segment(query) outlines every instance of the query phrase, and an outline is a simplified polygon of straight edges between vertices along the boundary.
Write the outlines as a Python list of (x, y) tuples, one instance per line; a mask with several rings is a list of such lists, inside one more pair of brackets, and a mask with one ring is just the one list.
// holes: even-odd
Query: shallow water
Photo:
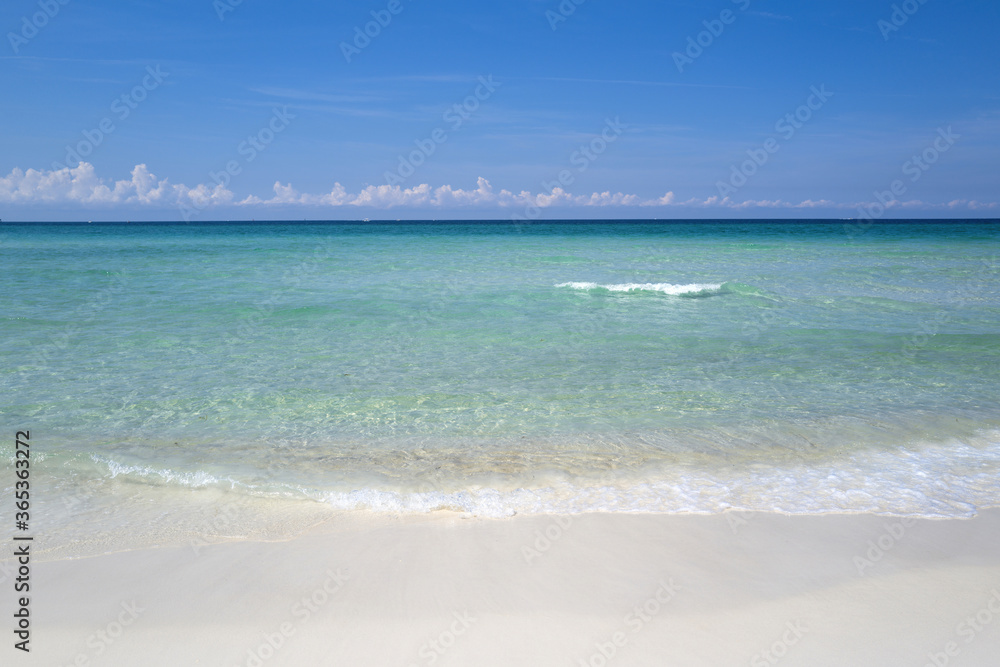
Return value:
[[(158, 505), (187, 502), (198, 491), (398, 512), (456, 509), (482, 515), (593, 511), (715, 512), (735, 508), (804, 512), (864, 511), (931, 516), (967, 516), (1000, 502), (1000, 298), (998, 222), (879, 222), (860, 235), (840, 222), (644, 222), (504, 223), (4, 225), (0, 337), (4, 420), (10, 435), (0, 451), (11, 462), (14, 429), (31, 429), (38, 477), (51, 492), (45, 503), (82, 497), (102, 510), (103, 521), (140, 520), (141, 510), (118, 501), (155, 489)], [(72, 531), (71, 503), (52, 516), (61, 531)]]

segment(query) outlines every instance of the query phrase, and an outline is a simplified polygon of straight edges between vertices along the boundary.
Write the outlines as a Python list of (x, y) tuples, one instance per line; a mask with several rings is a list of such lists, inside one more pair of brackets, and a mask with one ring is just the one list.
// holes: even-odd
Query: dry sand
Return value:
[[(766, 513), (705, 516), (595, 515), (484, 520), (445, 514), (400, 518), (355, 513), (340, 515), (294, 539), (278, 542), (244, 542), (137, 550), (82, 559), (32, 563), (32, 653), (15, 652), (9, 629), (2, 665), (242, 666), (577, 665), (830, 665), (845, 666), (1000, 665), (1000, 510), (990, 510), (971, 520), (909, 520), (865, 515), (785, 516)], [(9, 627), (13, 606), (9, 578), (0, 597)]]

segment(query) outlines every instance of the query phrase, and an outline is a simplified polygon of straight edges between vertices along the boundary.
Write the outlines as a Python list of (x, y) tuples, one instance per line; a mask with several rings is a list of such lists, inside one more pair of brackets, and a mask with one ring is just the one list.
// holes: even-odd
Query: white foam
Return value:
[(719, 293), (722, 289), (724, 284), (708, 284), (696, 283), (683, 285), (666, 283), (638, 283), (602, 284), (591, 282), (567, 282), (556, 285), (556, 287), (565, 287), (582, 290), (602, 289), (613, 292), (631, 292), (638, 291), (657, 292), (677, 296), (682, 295)]
[(256, 496), (319, 501), (339, 510), (367, 510), (381, 513), (408, 514), (447, 510), (485, 517), (505, 517), (519, 514), (640, 513), (688, 513), (711, 514), (730, 510), (765, 511), (795, 514), (856, 513), (933, 517), (972, 517), (982, 508), (1000, 506), (1000, 432), (990, 431), (967, 442), (953, 441), (883, 450), (864, 450), (811, 460), (790, 459), (737, 466), (661, 465), (646, 471), (588, 482), (581, 478), (548, 481), (534, 488), (462, 487), (462, 479), (453, 479), (430, 491), (411, 491), (377, 485), (348, 489), (306, 487), (289, 478), (260, 485), (202, 471), (181, 472), (141, 465), (126, 465), (96, 455), (91, 458), (109, 471), (111, 477), (137, 477), (149, 482), (193, 488), (216, 486)]
[(911, 449), (860, 452), (821, 464), (775, 465), (762, 464), (740, 470), (715, 470), (686, 467), (661, 472), (657, 479), (588, 486), (565, 482), (540, 488), (504, 490), (484, 488), (455, 491), (404, 492), (369, 489), (356, 490), (348, 493), (328, 492), (313, 497), (341, 510), (364, 509), (379, 512), (405, 513), (450, 510), (486, 517), (503, 517), (518, 514), (639, 513), (682, 513), (713, 514), (730, 510), (763, 511), (796, 514), (861, 513), (938, 518), (975, 516), (980, 509), (1000, 506), (1000, 434), (994, 433), (987, 447), (952, 442)]
[(150, 466), (130, 465), (125, 465), (114, 460), (96, 455), (90, 457), (95, 463), (108, 467), (111, 479), (120, 476), (136, 476), (144, 478), (158, 478), (161, 482), (172, 483), (192, 487), (201, 487), (213, 485), (217, 485), (221, 482), (226, 482), (235, 485), (235, 481), (228, 479), (224, 480), (203, 471), (181, 472), (168, 469), (158, 469)]

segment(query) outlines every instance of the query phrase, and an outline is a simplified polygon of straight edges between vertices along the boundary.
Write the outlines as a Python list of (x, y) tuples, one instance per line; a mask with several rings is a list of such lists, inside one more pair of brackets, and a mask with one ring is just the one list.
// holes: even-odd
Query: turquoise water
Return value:
[(933, 516), (966, 516), (998, 502), (1000, 485), (1000, 222), (881, 222), (860, 233), (840, 222), (712, 222), (434, 223), (3, 225), (0, 359), (3, 420), (9, 432), (30, 427), (52, 495), (92, 499), (96, 489), (155, 488), (168, 499), (204, 491), (398, 512), (456, 509), (482, 515), (564, 511), (714, 512), (732, 508), (802, 512), (865, 511)]

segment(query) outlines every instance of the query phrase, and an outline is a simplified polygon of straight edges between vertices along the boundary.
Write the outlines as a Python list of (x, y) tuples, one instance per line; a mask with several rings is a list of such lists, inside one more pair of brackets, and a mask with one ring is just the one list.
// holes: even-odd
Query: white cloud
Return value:
[[(77, 167), (46, 171), (13, 169), (8, 175), (0, 178), (0, 203), (29, 205), (38, 204), (77, 204), (112, 208), (117, 205), (139, 205), (162, 208), (174, 207), (187, 212), (201, 211), (219, 205), (252, 206), (296, 205), (388, 209), (397, 207), (446, 209), (468, 207), (518, 209), (569, 206), (590, 207), (678, 207), (744, 210), (751, 209), (856, 209), (870, 202), (845, 203), (828, 200), (806, 200), (797, 203), (780, 200), (754, 200), (736, 201), (716, 196), (678, 201), (672, 191), (652, 200), (633, 194), (607, 191), (576, 195), (557, 187), (548, 193), (514, 192), (504, 189), (497, 191), (486, 178), (478, 177), (475, 189), (465, 189), (444, 185), (435, 188), (426, 183), (406, 188), (396, 185), (369, 185), (357, 192), (348, 192), (342, 184), (336, 182), (329, 192), (322, 194), (301, 193), (290, 184), (274, 183), (272, 197), (264, 199), (252, 194), (238, 201), (233, 192), (220, 185), (199, 184), (193, 187), (171, 183), (152, 174), (145, 164), (135, 165), (128, 180), (108, 181), (99, 177), (91, 164), (82, 161)], [(955, 200), (941, 204), (911, 200), (890, 202), (888, 208), (962, 210), (974, 211), (1000, 208), (998, 203), (973, 200)]]
[(182, 185), (171, 185), (167, 179), (159, 179), (149, 171), (145, 164), (136, 165), (131, 172), (131, 179), (117, 181), (109, 183), (97, 176), (92, 164), (82, 161), (77, 167), (46, 171), (13, 169), (9, 175), (0, 178), (0, 203), (17, 204), (35, 204), (39, 203), (108, 205), (129, 204), (176, 206), (183, 204), (200, 207), (233, 202), (233, 193), (220, 186), (211, 187), (202, 184), (192, 189)]

